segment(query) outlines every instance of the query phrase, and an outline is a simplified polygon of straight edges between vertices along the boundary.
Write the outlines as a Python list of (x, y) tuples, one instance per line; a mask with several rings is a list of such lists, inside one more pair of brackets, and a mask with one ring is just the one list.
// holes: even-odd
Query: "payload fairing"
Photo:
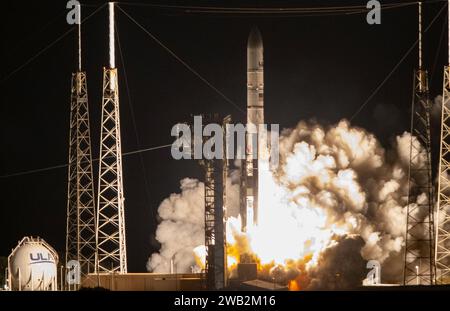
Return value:
[(261, 35), (257, 28), (253, 28), (248, 38), (247, 53), (247, 130), (246, 153), (246, 162), (244, 166), (243, 173), (245, 180), (244, 194), (245, 198), (241, 208), (242, 228), (245, 231), (247, 227), (258, 224), (258, 165), (264, 144), (263, 137), (260, 132), (260, 125), (264, 125), (264, 74), (263, 51), (263, 43)]

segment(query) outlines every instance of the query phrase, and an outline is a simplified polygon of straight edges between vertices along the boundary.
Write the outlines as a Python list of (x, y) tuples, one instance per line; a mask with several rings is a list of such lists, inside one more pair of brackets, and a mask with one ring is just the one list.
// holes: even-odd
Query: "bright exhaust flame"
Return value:
[(288, 289), (291, 291), (297, 291), (301, 290), (300, 286), (297, 281), (298, 280), (290, 280), (288, 285)]
[(206, 249), (205, 245), (200, 245), (196, 247), (195, 247), (193, 251), (195, 256), (196, 265), (202, 269), (204, 269), (206, 264)]
[[(259, 160), (259, 187), (260, 191), (259, 202), (259, 224), (248, 228), (246, 232), (241, 232), (240, 218), (229, 218), (227, 225), (227, 241), (229, 245), (228, 268), (233, 269), (239, 260), (239, 255), (243, 253), (249, 253), (254, 256), (258, 265), (258, 270), (263, 273), (267, 272), (273, 280), (274, 272), (271, 268), (286, 270), (291, 266), (297, 270), (302, 266), (310, 267), (316, 264), (319, 254), (327, 247), (333, 244), (333, 238), (347, 234), (346, 228), (335, 225), (330, 225), (325, 210), (313, 205), (301, 196), (302, 190), (294, 192), (277, 182), (271, 172), (267, 161)], [(293, 290), (299, 290), (300, 286), (297, 280), (289, 282), (289, 287)], [(249, 243), (243, 245), (249, 248), (247, 249), (239, 246), (243, 239)], [(229, 251), (237, 249), (242, 252)], [(306, 187), (303, 191), (307, 191)]]
[[(241, 232), (241, 218), (230, 217), (227, 222), (227, 240), (228, 246), (227, 251), (228, 255), (227, 259), (229, 271), (236, 269), (240, 256), (244, 253), (252, 255), (258, 264), (258, 270), (268, 278), (277, 279), (276, 274), (283, 275), (292, 268), (298, 271), (302, 268), (309, 268), (317, 264), (318, 257), (323, 250), (336, 242), (332, 239), (349, 233), (344, 226), (328, 225), (330, 221), (324, 210), (299, 197), (301, 191), (293, 192), (277, 182), (269, 168), (269, 162), (261, 160), (259, 164), (260, 173), (259, 178), (260, 200), (258, 225), (248, 227), (246, 232)], [(194, 249), (196, 261), (202, 268), (205, 264), (205, 249), (203, 245)], [(297, 278), (288, 282), (288, 288), (292, 290), (301, 290), (300, 280)], [(281, 240), (284, 243), (276, 243)]]

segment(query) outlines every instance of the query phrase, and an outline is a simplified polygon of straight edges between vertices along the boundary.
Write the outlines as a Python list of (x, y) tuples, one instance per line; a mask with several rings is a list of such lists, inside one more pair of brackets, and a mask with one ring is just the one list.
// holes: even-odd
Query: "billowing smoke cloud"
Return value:
[[(400, 260), (406, 225), (406, 209), (408, 189), (407, 170), (409, 159), (411, 137), (407, 132), (398, 137), (395, 144), (388, 154), (373, 135), (360, 128), (353, 128), (344, 120), (335, 126), (325, 130), (321, 125), (302, 122), (294, 129), (285, 131), (280, 144), (282, 165), (276, 177), (294, 192), (298, 189), (306, 186), (310, 192), (306, 196), (308, 201), (327, 212), (329, 222), (346, 228), (349, 234), (359, 235), (364, 242), (354, 256), (361, 256), (365, 260), (377, 260), (382, 264), (387, 260), (396, 257)], [(383, 279), (391, 281), (399, 281), (403, 261), (389, 263), (398, 267), (392, 271), (383, 271)], [(417, 157), (417, 161), (423, 161), (423, 157)], [(319, 270), (322, 262), (318, 261)]]
[(163, 201), (159, 207), (158, 212), (162, 220), (157, 229), (156, 234), (156, 238), (161, 244), (161, 248), (159, 252), (152, 255), (147, 264), (147, 270), (158, 273), (169, 273), (171, 268), (171, 261), (173, 261), (174, 272), (182, 273), (191, 272), (191, 267), (195, 267), (196, 263), (194, 258), (193, 249), (198, 246), (204, 244), (204, 185), (196, 180), (187, 178), (181, 181), (181, 194), (173, 194), (168, 198)]
[(432, 103), (431, 112), (431, 117), (435, 124), (440, 124), (440, 121), (442, 109), (442, 105), (443, 97), (440, 95), (438, 95), (434, 100)]
[[(195, 257), (195, 249), (203, 245), (205, 240), (204, 229), (204, 184), (194, 179), (186, 178), (180, 181), (181, 194), (173, 194), (162, 202), (158, 208), (158, 212), (161, 219), (156, 232), (156, 239), (162, 245), (159, 253), (152, 254), (147, 263), (147, 270), (157, 273), (169, 273), (171, 268), (171, 260), (174, 273), (184, 273), (199, 272), (201, 269)], [(232, 171), (227, 181), (227, 209), (226, 214), (230, 217), (238, 217), (239, 211), (239, 196), (238, 187), (239, 178), (238, 171)]]
[(314, 290), (334, 290), (346, 288), (356, 288), (361, 286), (361, 280), (366, 276), (366, 262), (360, 254), (360, 250), (364, 244), (364, 240), (357, 236), (351, 237), (344, 237), (335, 244), (320, 254), (318, 265), (313, 268), (309, 271), (310, 282), (307, 289)]
[[(367, 273), (365, 263), (370, 260), (377, 260), (381, 263), (382, 282), (400, 282), (402, 277), (404, 237), (406, 226), (406, 215), (408, 188), (408, 168), (410, 157), (410, 143), (418, 144), (417, 140), (406, 132), (398, 137), (389, 150), (385, 150), (374, 136), (363, 129), (353, 127), (345, 120), (327, 128), (312, 122), (301, 122), (293, 129), (284, 130), (280, 137), (280, 164), (273, 177), (279, 188), (277, 195), (283, 195), (286, 207), (277, 206), (274, 215), (286, 215), (290, 218), (278, 232), (265, 233), (265, 243), (270, 247), (283, 246), (278, 253), (287, 252), (286, 262), (280, 264), (276, 259), (272, 265), (262, 267), (261, 276), (272, 279), (278, 275), (277, 279), (298, 280), (300, 288), (310, 289), (349, 288), (359, 286)], [(162, 221), (158, 228), (156, 237), (162, 246), (160, 252), (152, 255), (147, 266), (150, 271), (168, 272), (171, 258), (177, 263), (179, 272), (188, 272), (195, 263), (194, 248), (203, 244), (203, 184), (186, 178), (182, 183), (182, 193), (172, 195), (161, 204), (159, 211)], [(239, 248), (255, 252), (256, 256), (270, 256), (270, 248), (268, 253), (262, 252), (249, 237), (240, 232), (234, 218), (229, 223), (228, 229), (233, 231), (234, 242), (230, 249)], [(238, 217), (238, 179), (234, 172), (227, 181), (227, 216)], [(417, 144), (418, 156), (414, 165), (420, 167), (425, 160), (423, 148)], [(309, 228), (308, 217), (323, 217), (323, 222), (319, 222), (319, 227)], [(298, 233), (311, 232), (326, 237), (322, 239), (312, 236), (299, 236)], [(311, 247), (314, 243), (319, 244), (319, 248)], [(297, 258), (292, 254), (300, 254)]]

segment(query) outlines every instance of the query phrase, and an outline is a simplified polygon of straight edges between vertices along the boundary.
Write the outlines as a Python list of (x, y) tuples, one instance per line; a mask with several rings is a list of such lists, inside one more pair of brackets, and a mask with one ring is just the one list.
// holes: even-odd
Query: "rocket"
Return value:
[(262, 36), (256, 27), (251, 30), (248, 40), (247, 49), (247, 124), (246, 155), (245, 164), (243, 170), (244, 179), (243, 194), (246, 198), (242, 198), (241, 210), (242, 228), (244, 232), (247, 227), (258, 224), (258, 161), (261, 155), (264, 142), (262, 141), (262, 137), (259, 126), (264, 124), (264, 74), (263, 51), (263, 45)]
[(257, 28), (253, 28), (248, 38), (247, 53), (247, 123), (257, 125), (264, 124), (264, 74), (263, 51), (263, 43), (261, 35)]

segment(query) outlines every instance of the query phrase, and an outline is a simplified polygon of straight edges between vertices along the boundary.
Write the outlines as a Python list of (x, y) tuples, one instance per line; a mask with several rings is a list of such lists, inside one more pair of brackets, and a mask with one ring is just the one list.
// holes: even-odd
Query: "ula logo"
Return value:
[(53, 262), (53, 259), (52, 257), (48, 252), (46, 257), (43, 253), (35, 253), (37, 254), (30, 253), (29, 256), (31, 261), (48, 262)]

